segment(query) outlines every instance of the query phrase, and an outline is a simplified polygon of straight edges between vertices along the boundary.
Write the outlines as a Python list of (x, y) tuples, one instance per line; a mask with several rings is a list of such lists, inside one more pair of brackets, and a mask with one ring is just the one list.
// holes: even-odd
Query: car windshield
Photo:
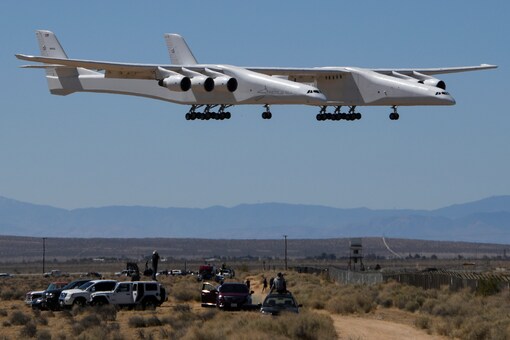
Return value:
[(248, 289), (246, 285), (242, 284), (224, 284), (220, 286), (219, 291), (222, 293), (243, 293), (247, 294), (248, 293)]
[(74, 281), (69, 283), (63, 287), (62, 286), (62, 290), (66, 290), (76, 288), (82, 285), (88, 281)]
[(92, 284), (93, 286), (93, 282), (92, 281), (88, 281), (90, 282), (87, 282), (78, 287), (80, 289), (85, 290), (91, 286)]
[(294, 299), (290, 297), (269, 297), (267, 298), (266, 298), (263, 304), (264, 307), (271, 307), (275, 306), (280, 307), (295, 307), (296, 305)]

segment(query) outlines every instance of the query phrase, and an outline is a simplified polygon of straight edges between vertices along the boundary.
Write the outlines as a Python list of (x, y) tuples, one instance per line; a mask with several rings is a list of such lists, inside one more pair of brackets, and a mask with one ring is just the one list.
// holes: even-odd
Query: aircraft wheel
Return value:
[(356, 113), (356, 119), (359, 120), (362, 118), (362, 114), (360, 113)]
[(395, 120), (399, 120), (399, 114), (397, 113), (395, 113)]
[(392, 120), (395, 120), (395, 116), (394, 118), (395, 114), (394, 113), (390, 113), (389, 117), (391, 121)]
[(272, 117), (272, 113), (268, 111), (267, 114), (267, 119), (271, 119)]
[(191, 120), (195, 120), (196, 118), (196, 114), (194, 113), (190, 113), (190, 118)]
[(231, 117), (231, 113), (229, 112), (225, 112), (225, 119), (230, 119)]
[(185, 115), (185, 119), (188, 120), (192, 119), (191, 118), (191, 114), (190, 113), (186, 113)]

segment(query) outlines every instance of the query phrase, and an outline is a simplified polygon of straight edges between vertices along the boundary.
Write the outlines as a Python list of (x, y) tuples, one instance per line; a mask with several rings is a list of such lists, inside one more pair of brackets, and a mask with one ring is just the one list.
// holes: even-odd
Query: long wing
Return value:
[(438, 68), (411, 69), (372, 69), (372, 71), (388, 75), (392, 75), (395, 72), (411, 76), (416, 73), (428, 75), (446, 74), (451, 73), (456, 73), (473, 71), (490, 69), (494, 69), (498, 67), (497, 65), (483, 64), (477, 66), (454, 67)]
[[(287, 76), (290, 78), (294, 76), (301, 77), (315, 78), (324, 75), (330, 75), (342, 73), (349, 73), (352, 68), (346, 67), (329, 67), (307, 68), (277, 68), (255, 67), (249, 67), (246, 69), (253, 71), (269, 75), (274, 75)], [(391, 76), (395, 75), (395, 73), (403, 74), (411, 77), (417, 74), (428, 75), (432, 75), (465, 72), (498, 68), (496, 65), (482, 64), (478, 66), (436, 68), (394, 69), (367, 69), (367, 70)]]
[[(97, 61), (74, 59), (67, 59), (25, 55), (21, 54), (16, 54), (17, 59), (46, 64), (85, 68), (93, 70), (104, 70), (107, 78), (155, 79), (158, 79), (158, 67), (174, 71), (178, 71), (184, 68), (199, 71), (205, 69), (204, 65), (172, 65), (140, 64), (112, 62)], [(277, 76), (284, 76), (296, 81), (303, 82), (313, 81), (321, 76), (346, 73), (350, 73), (350, 68), (346, 67), (328, 67), (306, 68), (279, 68), (257, 67), (247, 67), (246, 69), (252, 71), (268, 75)], [(403, 74), (412, 77), (417, 75), (432, 75), (474, 71), (498, 68), (496, 65), (482, 64), (478, 66), (435, 68), (397, 69), (367, 69), (371, 71), (387, 75)], [(209, 64), (206, 68), (211, 68)]]
[[(61, 67), (84, 68), (92, 70), (104, 70), (106, 78), (146, 79), (159, 79), (158, 68), (163, 68), (167, 70), (178, 71), (184, 68), (197, 71), (204, 70), (205, 66), (189, 65), (168, 65), (146, 64), (140, 64), (98, 61), (75, 59), (68, 59), (34, 56), (20, 54), (16, 54), (17, 59), (33, 62), (38, 62), (48, 65), (45, 67)], [(207, 65), (207, 69), (215, 69)]]

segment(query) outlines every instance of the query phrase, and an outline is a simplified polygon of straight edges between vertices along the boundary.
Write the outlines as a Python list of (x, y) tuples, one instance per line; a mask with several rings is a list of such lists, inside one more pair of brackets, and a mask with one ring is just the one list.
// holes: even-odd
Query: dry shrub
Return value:
[(37, 332), (37, 327), (34, 322), (30, 321), (23, 326), (20, 331), (20, 336), (23, 338), (32, 338), (36, 336)]
[(133, 316), (129, 318), (128, 325), (133, 328), (142, 328), (146, 327), (146, 323), (144, 318), (140, 316)]
[(0, 309), (0, 316), (3, 317), (7, 317), (8, 315), (8, 314), (7, 310), (4, 309)]
[[(238, 339), (242, 340), (247, 339), (324, 339), (336, 339), (336, 333), (331, 318), (323, 314), (309, 311), (304, 311), (299, 314), (284, 314), (277, 317), (273, 317), (262, 315), (258, 313), (252, 313), (247, 316), (246, 313), (236, 313), (234, 314), (218, 313), (215, 318), (203, 323), (195, 323), (184, 336), (183, 339)], [(214, 328), (214, 332), (209, 331)]]
[(325, 309), (336, 314), (355, 314), (353, 313), (361, 314), (370, 312), (376, 307), (374, 293), (375, 293), (375, 289), (365, 286), (352, 286), (348, 285), (342, 287), (335, 295), (326, 300)]
[(115, 321), (117, 316), (117, 307), (114, 305), (104, 305), (102, 306), (95, 306), (93, 309), (93, 313), (95, 313), (101, 320), (106, 321)]
[(170, 289), (168, 293), (169, 297), (173, 297), (176, 301), (181, 302), (200, 301), (200, 291), (196, 283), (196, 279), (191, 277), (192, 278), (186, 277), (178, 277)]
[(146, 319), (146, 323), (147, 327), (154, 327), (161, 326), (162, 324), (162, 322), (154, 315)]
[(24, 325), (31, 321), (31, 317), (27, 315), (20, 311), (14, 311), (11, 315), (9, 320), (12, 325)]
[(421, 329), (429, 329), (430, 327), (431, 321), (429, 317), (425, 316), (421, 316), (417, 318), (416, 319), (414, 323), (417, 328)]
[(50, 332), (46, 330), (43, 330), (38, 332), (37, 337), (38, 340), (51, 340), (52, 338), (51, 334)]

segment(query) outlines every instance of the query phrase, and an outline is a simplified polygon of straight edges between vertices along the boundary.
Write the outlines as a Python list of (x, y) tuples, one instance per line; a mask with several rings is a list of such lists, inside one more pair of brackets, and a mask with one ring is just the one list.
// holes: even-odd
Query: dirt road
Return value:
[[(439, 336), (426, 334), (426, 331), (420, 330), (411, 325), (404, 323), (400, 323), (393, 320), (384, 320), (385, 316), (392, 319), (400, 314), (397, 310), (393, 312), (386, 312), (385, 315), (377, 313), (368, 317), (347, 316), (334, 314), (329, 314), (333, 320), (336, 331), (338, 335), (339, 339), (352, 339), (363, 340), (367, 339), (388, 340), (398, 339), (429, 340), (442, 340), (447, 338)], [(404, 318), (402, 321), (406, 322)]]

